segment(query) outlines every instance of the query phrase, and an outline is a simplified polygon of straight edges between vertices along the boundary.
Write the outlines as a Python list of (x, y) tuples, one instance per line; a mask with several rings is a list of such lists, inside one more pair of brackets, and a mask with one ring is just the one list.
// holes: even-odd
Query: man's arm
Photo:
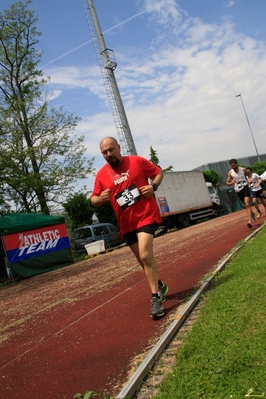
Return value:
[(263, 178), (259, 177), (259, 184), (262, 185), (264, 181)]
[(248, 170), (244, 167), (242, 167), (242, 169), (244, 173), (245, 177), (249, 176), (249, 174)]
[(152, 183), (156, 184), (158, 186), (160, 185), (163, 179), (164, 175), (162, 170), (160, 170), (159, 175), (158, 173), (152, 181)]
[(232, 177), (230, 172), (228, 172), (228, 176), (227, 179), (226, 184), (229, 186), (233, 185), (235, 182), (235, 181)]
[(151, 197), (154, 193), (156, 190), (154, 186), (151, 184), (153, 183), (154, 184), (157, 186), (159, 186), (163, 179), (163, 173), (161, 169), (158, 174), (155, 176), (150, 184), (144, 186), (139, 188), (139, 190), (143, 196), (144, 195), (147, 198)]
[(256, 188), (260, 186), (263, 182), (263, 180), (257, 173), (256, 176), (258, 180), (254, 187), (256, 187)]
[(93, 207), (99, 207), (110, 200), (110, 197), (111, 189), (107, 189), (103, 191), (102, 192), (99, 196), (97, 196), (95, 195), (90, 198), (91, 203)]

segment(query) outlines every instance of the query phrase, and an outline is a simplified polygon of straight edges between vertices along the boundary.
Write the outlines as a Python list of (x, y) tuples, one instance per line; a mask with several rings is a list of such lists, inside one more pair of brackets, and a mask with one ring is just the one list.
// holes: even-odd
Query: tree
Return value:
[(72, 231), (77, 228), (82, 226), (89, 225), (93, 223), (92, 217), (96, 209), (91, 207), (90, 200), (88, 199), (86, 194), (82, 193), (75, 193), (64, 203), (62, 204), (64, 208), (68, 215), (70, 222), (70, 228)]
[[(150, 157), (149, 161), (160, 167), (159, 164), (159, 159), (157, 153), (158, 152), (151, 147), (153, 146), (150, 146)], [(172, 164), (171, 166), (170, 166), (165, 169), (161, 169), (165, 172), (166, 171), (171, 171), (173, 168)]]
[(202, 171), (204, 178), (206, 182), (209, 182), (213, 184), (213, 186), (215, 186), (220, 182), (222, 182), (223, 177), (216, 171), (212, 169), (210, 170), (204, 170)]
[(266, 170), (266, 161), (260, 161), (262, 162), (257, 162), (252, 165), (252, 169), (254, 173), (256, 173), (260, 175), (264, 173)]
[(101, 207), (97, 208), (91, 206), (90, 200), (86, 194), (80, 192), (72, 195), (68, 198), (67, 202), (62, 204), (64, 208), (68, 215), (70, 228), (72, 231), (77, 228), (87, 225), (93, 224), (93, 215), (98, 219), (99, 223), (111, 223), (118, 227), (116, 218), (111, 206), (110, 202), (104, 203)]
[(110, 202), (105, 202), (101, 207), (97, 208), (95, 208), (95, 215), (99, 221), (99, 223), (110, 223), (116, 226), (118, 226), (118, 223), (112, 208)]
[(149, 161), (158, 166), (159, 164), (159, 159), (157, 153), (157, 151), (152, 148), (154, 147), (150, 146), (150, 157)]
[(50, 214), (50, 208), (61, 202), (74, 189), (77, 179), (85, 179), (92, 170), (94, 158), (87, 161), (85, 157), (84, 136), (78, 137), (74, 130), (79, 122), (80, 118), (64, 111), (63, 107), (56, 109), (50, 105), (50, 98), (45, 88), (49, 80), (44, 79), (43, 73), (38, 67), (41, 57), (41, 52), (35, 48), (38, 43), (39, 34), (35, 25), (38, 20), (33, 11), (28, 10), (27, 6), (33, 1), (26, 0), (24, 5), (21, 1), (14, 4), (7, 10), (0, 14), (0, 171), (2, 176), (2, 196), (1, 201), (13, 202), (18, 210), (30, 212), (40, 211), (45, 214)]

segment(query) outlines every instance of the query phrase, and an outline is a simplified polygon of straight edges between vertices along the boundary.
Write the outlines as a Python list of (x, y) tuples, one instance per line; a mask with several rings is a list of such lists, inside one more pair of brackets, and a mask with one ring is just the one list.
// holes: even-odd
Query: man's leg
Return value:
[(258, 213), (257, 217), (259, 217), (261, 214), (260, 207), (259, 209), (258, 201), (257, 197), (253, 196), (255, 197), (252, 197), (252, 200), (255, 207)]
[(146, 275), (151, 291), (152, 295), (151, 304), (150, 316), (154, 318), (160, 317), (164, 315), (163, 303), (166, 299), (166, 295), (168, 291), (168, 286), (160, 280), (158, 280), (158, 270), (157, 263), (154, 257), (153, 250), (153, 234), (145, 232), (137, 232), (137, 236), (138, 242), (130, 241), (133, 243), (129, 245), (136, 258), (143, 269)]
[(143, 265), (139, 256), (139, 253), (138, 242), (135, 243), (131, 245), (129, 245), (130, 248), (137, 260), (141, 267), (144, 269), (144, 265)]
[(265, 198), (261, 198), (260, 200), (263, 205), (265, 209), (266, 212), (266, 199)]
[(251, 225), (252, 221), (252, 211), (250, 201), (250, 197), (244, 197), (244, 204), (247, 211), (248, 219), (248, 221)]
[(259, 200), (260, 198), (260, 201), (264, 207), (266, 211), (266, 198), (262, 190)]
[(158, 283), (158, 270), (157, 263), (154, 257), (153, 250), (153, 235), (143, 232), (137, 233), (138, 238), (138, 242), (130, 246), (130, 248), (144, 271), (148, 280), (151, 290), (152, 294), (157, 294), (159, 290)]

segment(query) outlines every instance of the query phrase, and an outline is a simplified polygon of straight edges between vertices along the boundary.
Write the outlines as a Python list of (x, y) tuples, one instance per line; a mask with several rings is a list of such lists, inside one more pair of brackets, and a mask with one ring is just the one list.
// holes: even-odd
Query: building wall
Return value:
[[(223, 176), (224, 183), (227, 179), (228, 173), (230, 169), (229, 160), (228, 158), (228, 160), (205, 164), (201, 165), (193, 170), (201, 170), (199, 171), (208, 170), (214, 170), (216, 171)], [(258, 162), (258, 158), (255, 154), (254, 156), (245, 157), (241, 158), (237, 158), (238, 164), (241, 166), (247, 166), (245, 167), (251, 166), (255, 163)], [(260, 160), (265, 162), (266, 158), (266, 154), (260, 154)]]

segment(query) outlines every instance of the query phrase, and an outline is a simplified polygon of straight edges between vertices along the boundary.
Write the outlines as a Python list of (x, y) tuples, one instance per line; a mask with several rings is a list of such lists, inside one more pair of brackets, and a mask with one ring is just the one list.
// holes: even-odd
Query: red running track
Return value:
[(1, 329), (1, 377), (0, 381), (1, 398), (46, 399), (72, 399), (75, 394), (91, 390), (117, 395), (137, 367), (140, 356), (145, 356), (168, 327), (179, 304), (195, 291), (204, 275), (210, 272), (229, 251), (265, 221), (265, 215), (255, 222), (252, 231), (247, 228), (245, 210), (224, 216), (158, 237), (154, 241), (161, 278), (171, 287), (165, 306), (165, 317), (160, 320), (152, 320), (149, 316), (150, 294), (146, 278), (128, 248), (123, 248), (49, 273), (16, 283), (0, 291)]

